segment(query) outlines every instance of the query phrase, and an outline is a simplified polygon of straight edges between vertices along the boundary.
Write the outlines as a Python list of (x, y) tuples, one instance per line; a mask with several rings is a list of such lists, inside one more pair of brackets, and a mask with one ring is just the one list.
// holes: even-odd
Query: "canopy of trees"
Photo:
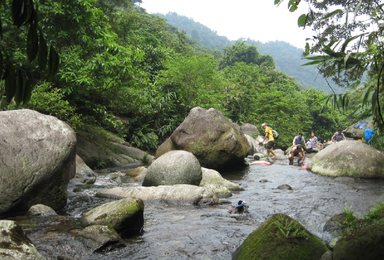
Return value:
[(296, 133), (316, 131), (320, 138), (328, 140), (338, 126), (348, 126), (357, 118), (350, 114), (344, 115), (325, 106), (321, 114), (322, 104), (318, 101), (327, 97), (324, 93), (315, 89), (303, 90), (295, 79), (275, 69), (275, 62), (271, 55), (260, 54), (256, 46), (250, 46), (241, 41), (225, 48), (221, 57), (211, 49), (201, 46), (184, 32), (166, 23), (164, 18), (148, 14), (132, 1), (76, 0), (39, 0), (32, 3), (38, 4), (39, 30), (49, 46), (53, 46), (60, 58), (57, 75), (47, 80), (47, 72), (39, 69), (38, 61), (29, 61), (25, 48), (28, 28), (13, 26), (5, 12), (0, 12), (3, 25), (3, 39), (0, 46), (9, 49), (9, 60), (17, 72), (17, 68), (20, 64), (31, 85), (32, 95), (29, 103), (16, 102), (5, 90), (4, 80), (0, 81), (0, 93), (2, 97), (2, 108), (6, 110), (26, 107), (55, 116), (71, 125), (78, 133), (82, 133), (91, 139), (95, 132), (110, 131), (124, 138), (133, 145), (146, 150), (156, 149), (184, 119), (192, 107), (216, 108), (236, 124), (250, 123), (260, 126), (264, 121), (280, 132), (279, 147), (284, 148), (288, 147)]

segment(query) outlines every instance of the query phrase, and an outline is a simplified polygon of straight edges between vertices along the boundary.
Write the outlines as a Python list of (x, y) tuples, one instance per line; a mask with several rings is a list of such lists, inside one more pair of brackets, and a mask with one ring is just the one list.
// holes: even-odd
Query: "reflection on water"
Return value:
[[(229, 199), (231, 204), (212, 206), (177, 206), (164, 203), (145, 202), (144, 216), (145, 220), (143, 234), (126, 240), (127, 247), (102, 254), (86, 254), (82, 252), (76, 252), (76, 244), (70, 242), (70, 236), (66, 240), (56, 234), (50, 236), (43, 230), (29, 228), (28, 235), (37, 247), (49, 259), (56, 259), (57, 256), (64, 255), (80, 259), (230, 259), (231, 255), (250, 233), (256, 229), (267, 219), (275, 213), (284, 213), (297, 220), (327, 244), (335, 235), (323, 231), (323, 226), (329, 218), (342, 212), (344, 208), (351, 208), (357, 217), (365, 213), (377, 202), (381, 201), (384, 190), (384, 180), (372, 180), (345, 178), (333, 178), (316, 175), (295, 165), (289, 167), (288, 160), (276, 160), (271, 166), (261, 165), (254, 165), (238, 171), (222, 172), (222, 176), (243, 186), (246, 191), (236, 192)], [(110, 201), (104, 198), (96, 198), (94, 195), (97, 190), (118, 186), (137, 185), (128, 183), (120, 183), (118, 179), (124, 173), (136, 167), (129, 166), (129, 169), (120, 168), (116, 174), (116, 169), (100, 172), (95, 185), (88, 189), (80, 189), (69, 198), (68, 204), (61, 214), (77, 219), (87, 211), (94, 207)], [(240, 199), (245, 201), (249, 207), (249, 214), (239, 215), (228, 213)], [(291, 185), (292, 190), (281, 190), (276, 187), (283, 184)], [(75, 222), (68, 222), (70, 231), (79, 227)], [(58, 246), (58, 240), (64, 246)], [(72, 249), (68, 251), (68, 244)], [(63, 222), (58, 223), (65, 226)]]

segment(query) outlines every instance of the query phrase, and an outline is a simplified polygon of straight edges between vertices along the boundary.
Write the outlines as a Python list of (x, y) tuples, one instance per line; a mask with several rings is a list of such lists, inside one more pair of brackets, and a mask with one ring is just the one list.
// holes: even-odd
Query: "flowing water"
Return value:
[[(229, 199), (230, 204), (210, 206), (179, 206), (156, 202), (145, 202), (143, 234), (126, 240), (126, 247), (100, 253), (91, 253), (81, 247), (80, 243), (73, 240), (74, 232), (82, 228), (77, 218), (92, 208), (111, 200), (94, 197), (98, 190), (120, 186), (141, 185), (137, 183), (123, 183), (125, 177), (118, 177), (139, 165), (131, 165), (127, 167), (99, 172), (96, 183), (87, 189), (76, 189), (74, 193), (71, 187), (67, 206), (60, 214), (66, 216), (51, 218), (43, 223), (37, 220), (20, 217), (17, 220), (40, 252), (49, 259), (55, 259), (59, 256), (65, 256), (77, 259), (231, 259), (231, 255), (254, 230), (275, 213), (283, 213), (295, 219), (325, 243), (329, 243), (336, 235), (323, 231), (324, 224), (333, 216), (343, 212), (344, 208), (353, 210), (358, 217), (365, 213), (378, 202), (383, 200), (384, 180), (368, 180), (348, 178), (335, 178), (320, 176), (295, 165), (288, 165), (288, 160), (276, 160), (271, 166), (261, 165), (253, 165), (240, 171), (222, 172), (223, 177), (241, 185), (246, 190), (234, 193)], [(234, 214), (230, 213), (239, 200), (244, 200), (249, 207), (247, 214)], [(281, 184), (288, 184), (293, 190), (277, 189)], [(264, 178), (268, 182), (259, 182)]]

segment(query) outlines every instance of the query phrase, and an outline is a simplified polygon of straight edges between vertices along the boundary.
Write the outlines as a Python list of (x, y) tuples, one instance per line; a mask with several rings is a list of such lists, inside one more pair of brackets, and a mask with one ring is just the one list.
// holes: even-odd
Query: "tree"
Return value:
[(247, 64), (258, 64), (258, 61), (261, 55), (260, 54), (255, 46), (249, 46), (247, 45), (243, 42), (236, 42), (235, 44), (224, 49), (225, 52), (219, 64), (219, 68), (222, 69), (228, 66), (234, 65), (237, 62), (244, 62)]
[[(44, 71), (47, 67), (47, 76), (48, 80), (52, 80), (58, 70), (59, 64), (59, 58), (55, 48), (51, 45), (48, 52), (48, 47), (44, 32), (39, 25), (39, 15), (35, 6), (36, 1), (30, 0), (14, 0), (12, 3), (4, 1), (1, 7), (0, 34), (1, 39), (0, 58), (0, 108), (2, 108), (14, 98), (16, 104), (27, 103), (31, 97), (32, 89), (31, 81), (33, 68), (39, 67), (39, 71)], [(21, 46), (18, 44), (22, 39), (26, 40), (27, 45)], [(23, 54), (19, 53), (19, 48), (23, 49)], [(37, 57), (37, 63), (33, 63)]]
[[(310, 61), (306, 65), (316, 65), (324, 75), (335, 78), (337, 82), (346, 84), (347, 87), (354, 90), (360, 85), (363, 75), (368, 75), (370, 78), (369, 82), (363, 85), (364, 91), (361, 102), (364, 104), (370, 103), (370, 111), (374, 114), (376, 123), (379, 130), (384, 131), (384, 126), (383, 111), (382, 107), (383, 101), (383, 89), (384, 51), (382, 23), (384, 12), (383, 4), (379, 1), (337, 0), (319, 1), (309, 1), (309, 10), (307, 14), (303, 14), (299, 17), (298, 22), (299, 26), (309, 26), (316, 30), (317, 34), (312, 40), (312, 46), (306, 45), (306, 55), (320, 51), (321, 55), (306, 57)], [(350, 93), (344, 94), (334, 94), (328, 97), (327, 101), (331, 100), (336, 103), (338, 108), (345, 108), (348, 103)], [(295, 11), (300, 1), (295, 1), (289, 0), (289, 7), (291, 11)], [(279, 4), (283, 1), (276, 0), (275, 3)], [(372, 80), (375, 84), (371, 84)]]

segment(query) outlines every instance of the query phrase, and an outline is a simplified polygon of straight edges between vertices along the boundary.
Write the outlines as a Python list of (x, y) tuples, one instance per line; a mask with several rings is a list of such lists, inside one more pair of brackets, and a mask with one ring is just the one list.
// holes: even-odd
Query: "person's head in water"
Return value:
[(260, 160), (260, 158), (257, 154), (256, 156), (255, 154), (254, 159), (256, 161)]

